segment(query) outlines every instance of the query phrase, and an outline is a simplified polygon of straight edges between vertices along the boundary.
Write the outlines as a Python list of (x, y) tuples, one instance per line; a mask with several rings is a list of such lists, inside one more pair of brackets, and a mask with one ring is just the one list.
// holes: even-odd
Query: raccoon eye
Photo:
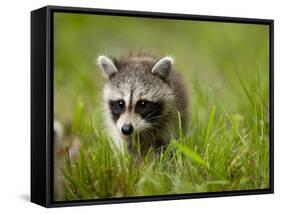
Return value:
[(121, 114), (125, 111), (125, 101), (123, 100), (109, 100), (109, 107), (112, 115), (112, 119), (116, 122), (119, 118)]
[(123, 100), (118, 100), (117, 102), (118, 106), (122, 109), (124, 107), (125, 103)]
[(148, 102), (144, 100), (140, 100), (138, 103), (140, 107), (145, 108), (146, 107)]

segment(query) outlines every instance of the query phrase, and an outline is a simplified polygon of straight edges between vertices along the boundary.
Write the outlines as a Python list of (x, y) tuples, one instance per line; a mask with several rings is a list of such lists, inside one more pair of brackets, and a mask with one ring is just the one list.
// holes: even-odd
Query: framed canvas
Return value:
[(132, 202), (179, 199), (273, 193), (273, 53), (273, 20), (130, 11), (49, 6), (31, 12), (31, 201), (46, 207)]

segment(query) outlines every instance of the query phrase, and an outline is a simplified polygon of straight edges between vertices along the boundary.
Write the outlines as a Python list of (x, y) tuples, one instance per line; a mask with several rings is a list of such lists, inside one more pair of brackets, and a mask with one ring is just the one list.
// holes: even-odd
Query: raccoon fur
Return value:
[(130, 151), (135, 152), (135, 143), (133, 136), (137, 136), (141, 152), (145, 153), (151, 148), (157, 150), (168, 144), (170, 140), (179, 137), (180, 130), (186, 133), (188, 118), (187, 110), (188, 104), (188, 98), (186, 89), (182, 79), (173, 67), (174, 62), (173, 58), (168, 56), (162, 57), (156, 57), (150, 54), (130, 54), (129, 56), (118, 59), (105, 56), (99, 56), (97, 62), (107, 79), (103, 92), (103, 99), (104, 117), (106, 132), (120, 149), (126, 148)]

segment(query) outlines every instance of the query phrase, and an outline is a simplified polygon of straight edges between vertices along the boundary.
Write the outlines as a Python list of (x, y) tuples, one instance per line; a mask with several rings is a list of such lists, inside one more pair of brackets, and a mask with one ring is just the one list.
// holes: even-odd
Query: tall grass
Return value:
[(199, 121), (195, 115), (190, 122), (190, 129), (187, 135), (181, 134), (179, 139), (172, 140), (168, 146), (156, 155), (152, 150), (140, 160), (137, 160), (125, 151), (121, 152), (113, 146), (104, 133), (98, 129), (95, 119), (90, 120), (81, 103), (77, 105), (75, 117), (72, 126), (73, 132), (80, 137), (82, 144), (78, 160), (73, 163), (67, 159), (65, 163), (65, 168), (63, 172), (65, 179), (64, 200), (71, 200), (139, 196), (202, 192), (212, 192), (259, 189), (269, 188), (269, 142), (268, 107), (262, 98), (260, 72), (257, 68), (255, 86), (240, 78), (241, 87), (250, 106), (251, 114), (235, 113), (228, 112), (221, 101), (210, 88), (207, 96), (214, 102), (206, 111), (210, 113), (205, 121)]

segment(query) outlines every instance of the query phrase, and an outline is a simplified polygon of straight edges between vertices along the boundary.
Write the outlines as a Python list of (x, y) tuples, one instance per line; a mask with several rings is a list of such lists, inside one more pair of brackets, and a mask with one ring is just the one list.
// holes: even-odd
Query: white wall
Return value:
[[(57, 1), (29, 0), (21, 1), (1, 1), (0, 50), (1, 55), (0, 64), (0, 97), (1, 101), (0, 108), (0, 179), (0, 212), (5, 213), (13, 211), (35, 213), (95, 213), (113, 212), (134, 213), (167, 213), (184, 211), (188, 213), (265, 213), (269, 211), (275, 211), (281, 207), (280, 182), (280, 142), (281, 138), (280, 125), (280, 99), (281, 85), (277, 84), (281, 82), (280, 68), (281, 52), (280, 42), (281, 34), (281, 17), (279, 0), (257, 0), (253, 1), (239, 0), (228, 1), (224, 0), (202, 0), (186, 1), (175, 0), (169, 1), (143, 0), (139, 1), (127, 0), (83, 0), (77, 1), (63, 0)], [(61, 5), (118, 9), (153, 11), (194, 14), (228, 16), (275, 19), (275, 195), (266, 195), (234, 197), (171, 201), (113, 205), (104, 205), (83, 207), (52, 209), (44, 209), (29, 202), (29, 177), (30, 125), (30, 10), (47, 5)]]

